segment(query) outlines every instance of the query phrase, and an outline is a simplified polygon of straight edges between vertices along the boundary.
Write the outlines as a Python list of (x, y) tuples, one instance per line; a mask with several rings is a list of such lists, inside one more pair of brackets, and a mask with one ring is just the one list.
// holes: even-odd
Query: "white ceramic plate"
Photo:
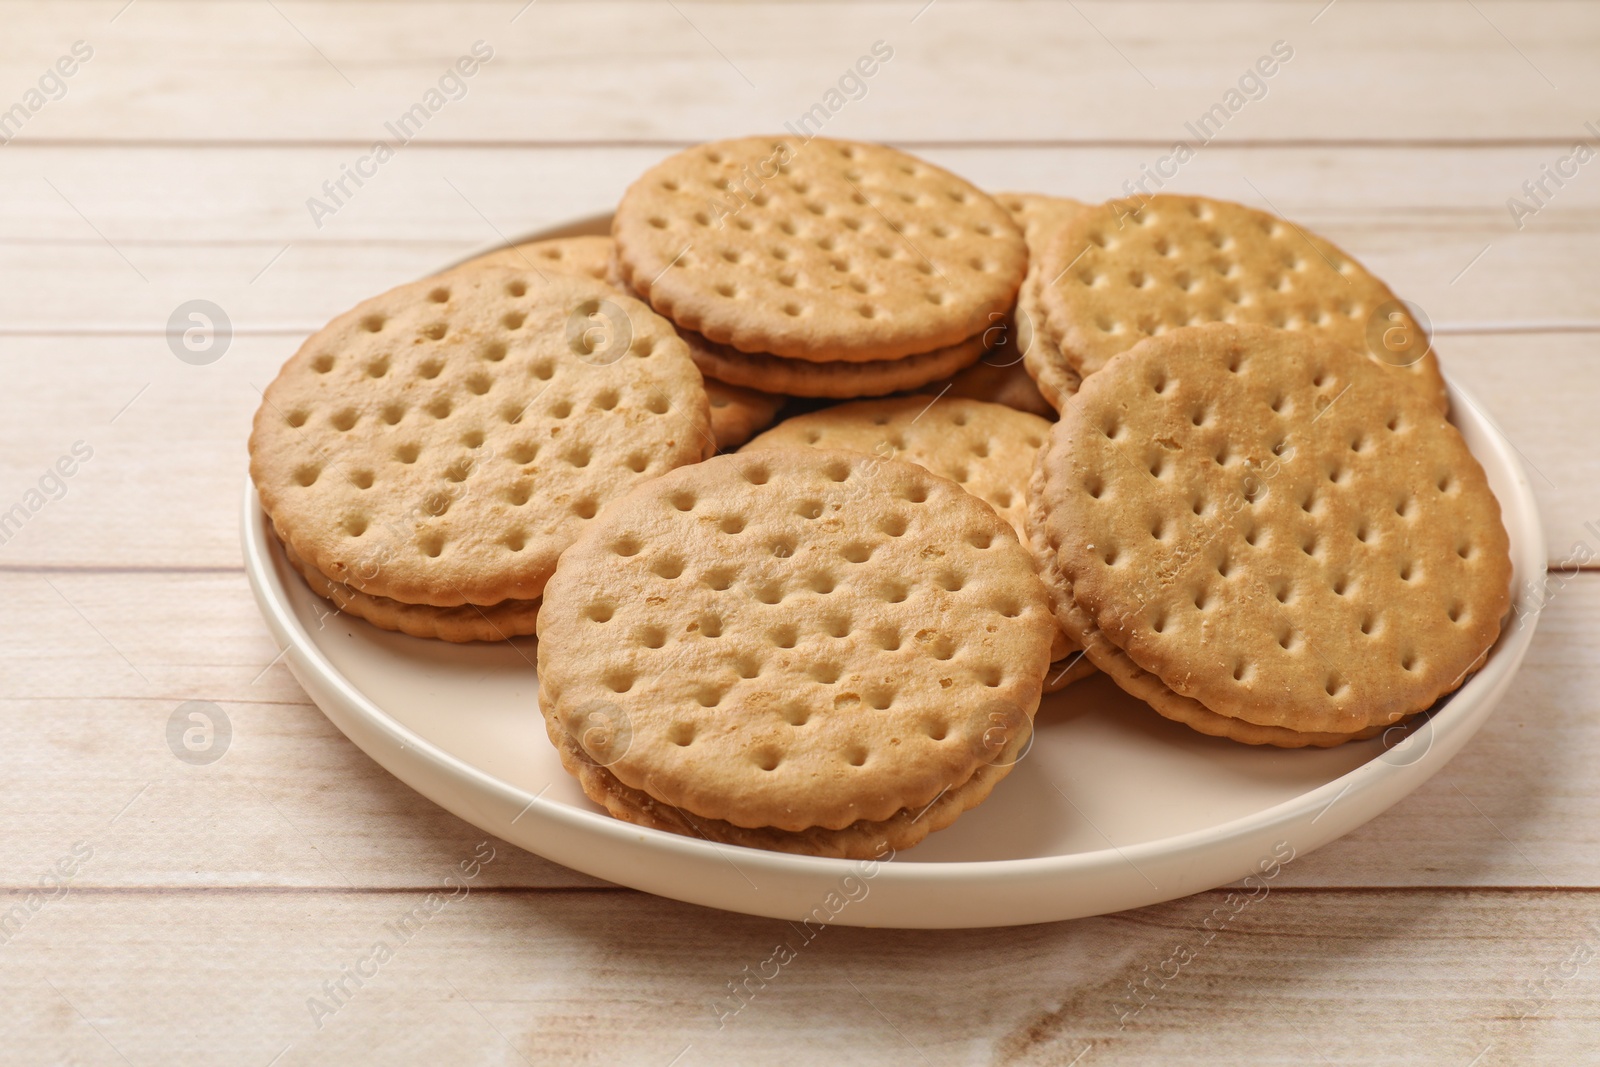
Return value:
[[(1440, 769), (1476, 732), (1507, 690), (1532, 638), (1545, 570), (1544, 538), (1528, 479), (1505, 437), (1471, 397), (1452, 386), (1454, 417), (1502, 504), (1515, 566), (1515, 614), (1485, 666), (1418, 727), (1328, 750), (1277, 750), (1209, 738), (1161, 718), (1100, 675), (1043, 700), (1034, 745), (986, 803), (915, 848), (881, 864), (794, 856), (720, 845), (629, 825), (606, 816), (562, 769), (537, 708), (533, 638), (488, 645), (455, 645), (392, 634), (333, 611), (287, 566), (252, 486), (245, 489), (242, 527), (243, 555), (255, 598), (294, 675), (334, 724), (388, 771), (451, 812), (520, 847), (600, 878), (680, 900), (769, 917), (864, 926), (951, 928), (1038, 923), (1138, 907), (1223, 885), (1339, 837), (1388, 808)], [(536, 236), (603, 231), (600, 219)]]

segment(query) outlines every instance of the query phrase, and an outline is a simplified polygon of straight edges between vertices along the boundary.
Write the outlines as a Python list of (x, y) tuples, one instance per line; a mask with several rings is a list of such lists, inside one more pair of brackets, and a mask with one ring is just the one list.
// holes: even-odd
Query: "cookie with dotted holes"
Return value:
[[(1039, 450), (1051, 428), (1045, 419), (1000, 405), (976, 400), (911, 396), (842, 404), (789, 418), (746, 444), (740, 452), (790, 447), (851, 450), (880, 458), (911, 461), (951, 480), (992, 507), (1014, 529), (1020, 539), (1026, 539), (1026, 487)], [(1051, 648), (1052, 661), (1062, 661), (1077, 651), (1064, 635)], [(1061, 676), (1065, 666), (1047, 672), (1047, 682)], [(1085, 670), (1071, 674), (1072, 681), (1089, 672)]]
[(581, 235), (569, 237), (538, 240), (505, 247), (468, 261), (451, 270), (471, 270), (483, 267), (502, 267), (519, 270), (576, 274), (602, 281), (609, 281), (614, 246), (610, 237), (601, 235)]
[(1042, 327), (1044, 316), (1039, 306), (1040, 276), (1047, 248), (1072, 219), (1087, 210), (1087, 205), (1075, 199), (1024, 193), (997, 194), (996, 199), (1009, 211), (1022, 229), (1029, 252), (1029, 268), (1019, 291), (1013, 318), (1014, 355), (1054, 414), (1078, 388), (1082, 378), (1063, 359), (1048, 331)]
[(539, 601), (511, 599), (492, 605), (465, 605), (445, 608), (405, 603), (385, 597), (373, 596), (342, 582), (334, 582), (306, 563), (288, 545), (283, 545), (286, 559), (315, 593), (331, 601), (338, 612), (362, 619), (382, 629), (401, 632), (414, 637), (439, 639), (451, 642), (497, 641), (535, 633)]
[[(752, 435), (770, 425), (787, 400), (786, 396), (729, 384), (706, 375), (704, 383), (710, 405), (712, 433), (720, 450), (733, 449), (747, 441)], [(680, 329), (679, 333), (690, 347), (690, 356), (699, 362), (696, 352), (705, 349), (707, 342), (697, 334)], [(614, 249), (608, 261), (608, 282), (639, 300), (639, 296), (616, 277)]]
[(894, 819), (905, 808), (914, 814), (971, 778), (1031, 727), (1056, 626), (1030, 553), (986, 504), (918, 465), (845, 451), (787, 448), (723, 456), (671, 472), (611, 505), (563, 557), (545, 592), (539, 623), (540, 701), (553, 741), (564, 731), (623, 784), (696, 817), (793, 832)]
[(1387, 286), (1339, 248), (1284, 219), (1239, 204), (1196, 197), (1163, 195), (1144, 200), (1118, 200), (1097, 206), (1072, 219), (1046, 251), (1040, 263), (1039, 296), (1046, 318), (1045, 329), (1070, 367), (1085, 377), (1144, 339), (1179, 327), (1213, 322), (1256, 324), (1299, 331), (1366, 353), (1391, 369), (1394, 383), (1415, 382), (1443, 412), (1448, 410), (1446, 388), (1427, 336)]
[(802, 142), (779, 137), (752, 137), (700, 145), (668, 158), (642, 175), (623, 196), (612, 224), (619, 266), (627, 282), (676, 323), (740, 351), (822, 362), (890, 360), (952, 346), (986, 327), (990, 315), (1009, 311), (1026, 267), (1027, 249), (1008, 213), (978, 188), (940, 168), (890, 147), (820, 138)]
[(876, 396), (917, 388), (970, 366), (982, 356), (985, 346), (981, 333), (942, 349), (898, 359), (867, 362), (814, 362), (739, 351), (730, 346), (716, 344), (691, 331), (679, 329), (694, 362), (705, 376), (738, 386), (802, 397), (842, 399)]
[[(1091, 636), (1061, 604), (1070, 598), (1104, 638), (1171, 690), (1221, 716), (1304, 733), (1352, 734), (1428, 708), (1482, 662), (1509, 605), (1510, 557), (1498, 504), (1478, 463), (1427, 391), (1394, 388), (1391, 370), (1361, 354), (1300, 332), (1212, 323), (1173, 331), (1139, 344), (1088, 377), (1040, 455), (1039, 503), (1046, 579), (1055, 587), (1061, 624), (1082, 643)], [(1093, 643), (1084, 644), (1098, 666), (1112, 672)]]
[(769, 448), (802, 447), (851, 450), (884, 459), (898, 459), (916, 463), (956, 483), (991, 506), (1023, 538), (1026, 534), (1026, 488), (1038, 451), (1049, 434), (1050, 424), (1045, 419), (996, 404), (964, 399), (909, 396), (845, 403), (789, 418), (751, 440), (740, 451), (747, 453)]
[(746, 442), (756, 433), (770, 425), (786, 401), (786, 397), (727, 384), (712, 378), (705, 378), (705, 387), (710, 405), (711, 426), (718, 448), (724, 450), (736, 448)]
[(1023, 234), (1032, 260), (1064, 226), (1066, 222), (1086, 209), (1089, 205), (1072, 198), (1030, 193), (998, 193), (994, 198), (1011, 216)]
[(339, 316), (305, 342), (264, 393), (250, 440), (251, 474), (280, 538), (317, 572), (371, 595), (440, 608), (538, 598), (558, 556), (607, 503), (638, 483), (714, 452), (703, 382), (670, 323), (602, 283), (578, 276), (484, 268), (400, 286)]
[[(1380, 724), (1349, 733), (1300, 731), (1278, 726), (1264, 726), (1214, 713), (1196, 700), (1175, 693), (1156, 676), (1144, 671), (1099, 631), (1088, 614), (1072, 599), (1070, 585), (1057, 575), (1052, 601), (1058, 617), (1068, 620), (1067, 626), (1084, 644), (1086, 651), (1077, 663), (1067, 662), (1074, 673), (1086, 662), (1110, 675), (1120, 688), (1148, 704), (1161, 715), (1206, 734), (1246, 743), (1290, 748), (1309, 747), (1332, 747), (1349, 741), (1367, 739), (1394, 727)], [(1030, 505), (1030, 523), (1035, 551), (1043, 558), (1048, 549), (1037, 535), (1043, 521), (1038, 505)], [(1046, 692), (1053, 691), (1047, 676)]]

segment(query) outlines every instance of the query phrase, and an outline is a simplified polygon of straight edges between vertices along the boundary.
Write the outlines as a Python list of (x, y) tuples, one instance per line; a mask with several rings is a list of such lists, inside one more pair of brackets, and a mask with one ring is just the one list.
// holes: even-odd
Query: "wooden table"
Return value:
[[(1431, 2), (888, 4), (555, 3), (5, 2), (0, 108), (17, 102), (0, 156), (1, 513), (22, 503), (26, 519), (0, 533), (0, 841), (1, 1061), (20, 1064), (593, 1063), (1575, 1063), (1600, 1058), (1600, 694), (1600, 578), (1581, 565), (1600, 552), (1600, 462), (1595, 455), (1600, 161), (1576, 162), (1573, 145), (1600, 137), (1600, 9), (1580, 3)], [(1141, 911), (1034, 928), (933, 933), (829, 929), (744, 1010), (719, 1029), (714, 1005), (787, 928), (620, 890), (497, 843), (474, 888), (402, 944), (386, 932), (484, 838), (389, 777), (333, 729), (290, 678), (253, 605), (240, 565), (237, 524), (248, 424), (261, 388), (306, 333), (351, 304), (491, 240), (605, 210), (643, 167), (690, 141), (777, 128), (810, 110), (878, 40), (894, 54), (826, 123), (826, 133), (896, 142), (996, 190), (1041, 190), (1101, 200), (1155, 166), (1220, 101), (1228, 119), (1169, 185), (1280, 210), (1354, 252), (1431, 317), (1448, 371), (1483, 398), (1531, 468), (1548, 528), (1552, 592), (1519, 686), (1476, 740), (1423, 789), (1361, 830), (1294, 865), (1171, 981), (1152, 976), (1226, 894), (1224, 889)], [(479, 40), (494, 53), (394, 156), (334, 205), (326, 191)], [(220, 704), (232, 729), (225, 757), (204, 766), (173, 757), (168, 720), (190, 699)], [(169, 345), (168, 319), (189, 300), (213, 301), (232, 325), (220, 359), (190, 364)], [(1232, 111), (1225, 94), (1281, 40), (1287, 59)], [(380, 938), (396, 950), (358, 985), (351, 977)]]

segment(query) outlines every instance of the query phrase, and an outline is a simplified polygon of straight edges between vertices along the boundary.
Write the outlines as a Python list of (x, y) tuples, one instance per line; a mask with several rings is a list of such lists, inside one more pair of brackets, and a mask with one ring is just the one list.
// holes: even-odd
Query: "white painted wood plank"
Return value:
[[(1600, 996), (1586, 958), (1600, 948), (1595, 893), (1297, 892), (1269, 887), (1265, 896), (1247, 904), (1215, 892), (1119, 916), (1008, 930), (905, 932), (824, 928), (809, 941), (787, 923), (728, 915), (629, 893), (465, 893), (401, 938), (395, 924), (425, 899), (421, 892), (368, 894), (215, 892), (132, 895), (79, 891), (46, 907), (6, 946), (0, 985), (10, 1006), (4, 1040), (16, 1062), (150, 1063), (341, 1064), (360, 1062), (523, 1064), (994, 1064), (1471, 1064), (1578, 1063), (1589, 1057)], [(747, 982), (744, 1000), (731, 999), (729, 985)], [(769, 964), (782, 944), (794, 958)]]
[[(111, 169), (98, 149), (12, 147), (0, 176), (0, 194), (13, 209), (0, 242), (0, 270), (16, 281), (0, 289), (0, 332), (102, 329), (159, 331), (176, 304), (199, 295), (220, 303), (240, 328), (311, 329), (363, 297), (441, 266), (480, 244), (608, 211), (629, 183), (668, 148), (528, 150), (420, 149), (401, 154), (318, 229), (304, 206), (343, 159), (338, 149), (118, 149)], [(1590, 252), (1600, 230), (1600, 179), (1572, 183), (1518, 231), (1504, 202), (1555, 156), (1545, 148), (1315, 149), (1212, 147), (1196, 157), (1170, 186), (1276, 209), (1347, 248), (1418, 305), (1446, 332), (1497, 326), (1600, 325), (1600, 292), (1588, 282)], [(1041, 190), (1095, 201), (1110, 196), (1160, 155), (1147, 147), (1086, 149), (936, 149), (925, 154), (993, 190)]]
[(23, 139), (335, 140), (364, 145), (435, 85), (453, 61), (483, 39), (495, 57), (422, 127), (425, 139), (520, 141), (693, 140), (780, 127), (822, 102), (847, 70), (880, 39), (894, 56), (826, 121), (827, 132), (875, 138), (938, 140), (1093, 139), (1169, 141), (1226, 95), (1277, 40), (1295, 55), (1266, 85), (1268, 93), (1230, 115), (1223, 134), (1231, 139), (1574, 138), (1595, 115), (1600, 16), (1590, 5), (1421, 2), (1374, 4), (1287, 4), (1055, 3), (975, 4), (956, 1), (847, 4), (533, 4), (514, 2), (315, 5), (296, 1), (269, 5), (144, 0), (110, 24), (118, 3), (59, 9), (12, 2), (1, 8), (10, 31), (1, 53), (22, 87), (79, 38), (95, 47), (94, 58), (69, 81), (69, 93), (28, 120)]

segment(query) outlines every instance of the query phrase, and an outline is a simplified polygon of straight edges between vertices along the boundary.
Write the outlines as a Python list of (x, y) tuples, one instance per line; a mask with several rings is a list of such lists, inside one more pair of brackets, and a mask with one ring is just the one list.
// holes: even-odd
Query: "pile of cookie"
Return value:
[(1494, 495), (1454, 426), (1436, 356), (1406, 306), (1350, 256), (1290, 222), (1237, 204), (1167, 195), (1090, 205), (1062, 197), (987, 194), (951, 173), (893, 148), (818, 138), (749, 138), (701, 145), (668, 158), (634, 182), (617, 208), (611, 233), (513, 246), (361, 303), (307, 340), (265, 392), (250, 441), (252, 477), (290, 565), (343, 612), (418, 637), (470, 642), (538, 634), (539, 699), (549, 737), (588, 796), (621, 820), (716, 841), (818, 855), (868, 857), (911, 846), (983, 800), (1027, 749), (1042, 695), (1097, 669), (1162, 715), (1208, 734), (1287, 748), (1364, 739), (1432, 706), (1485, 661), (1509, 607), (1510, 551)]

